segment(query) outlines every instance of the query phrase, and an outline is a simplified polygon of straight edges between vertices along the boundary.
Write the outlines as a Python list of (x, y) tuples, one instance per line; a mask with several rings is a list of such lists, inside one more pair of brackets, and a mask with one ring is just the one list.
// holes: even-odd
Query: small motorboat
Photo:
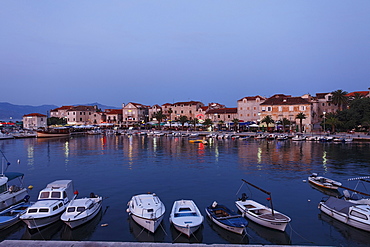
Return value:
[(146, 229), (153, 233), (154, 233), (162, 221), (164, 216), (165, 211), (165, 207), (159, 198), (155, 193), (149, 193), (147, 194), (141, 194), (133, 196), (128, 203), (128, 207), (127, 212), (132, 216), (133, 220)]
[(308, 177), (308, 181), (313, 184), (320, 187), (327, 189), (337, 190), (342, 185), (341, 183), (325, 177), (320, 176), (319, 177), (317, 173), (313, 173), (312, 175)]
[(246, 229), (248, 222), (242, 215), (238, 214), (230, 209), (223, 205), (219, 205), (216, 201), (211, 205), (206, 208), (206, 212), (209, 218), (215, 223), (219, 226), (229, 231), (239, 234), (243, 234), (243, 233)]
[(59, 220), (61, 215), (65, 210), (70, 201), (75, 197), (74, 193), (72, 180), (58, 180), (48, 184), (47, 187), (40, 191), (37, 202), (28, 208), (24, 214), (20, 216), (20, 219), (24, 221), (27, 225), (29, 229), (34, 229), (43, 227), (51, 224)]
[(174, 226), (177, 230), (183, 233), (189, 237), (196, 231), (197, 231), (203, 222), (204, 218), (197, 207), (193, 200), (179, 200), (174, 202), (170, 216), (169, 220)]
[(292, 220), (287, 216), (273, 209), (272, 198), (271, 192), (266, 191), (251, 183), (243, 179), (242, 180), (243, 182), (269, 195), (268, 200), (270, 204), (270, 207), (265, 206), (253, 200), (248, 200), (247, 196), (244, 192), (241, 197), (235, 202), (236, 206), (243, 215), (250, 220), (262, 226), (281, 231), (285, 231), (287, 224)]
[(245, 217), (254, 222), (265, 227), (281, 231), (285, 231), (286, 226), (291, 220), (289, 217), (279, 212), (261, 204), (253, 200), (247, 200), (244, 192), (241, 199), (235, 202), (236, 206)]
[(61, 219), (66, 224), (72, 229), (77, 227), (88, 222), (94, 218), (98, 214), (102, 207), (102, 197), (98, 197), (93, 193), (91, 193), (89, 198), (86, 197), (72, 200), (69, 204), (65, 212), (62, 214)]
[(8, 208), (0, 212), (0, 229), (4, 229), (9, 227), (19, 222), (20, 220), (20, 215), (24, 213), (27, 209), (28, 207), (32, 205), (32, 203), (24, 201), (24, 202), (19, 203)]
[(329, 197), (326, 201), (321, 201), (317, 207), (324, 213), (335, 219), (353, 227), (366, 231), (370, 232), (370, 205), (362, 204), (357, 204), (333, 197)]

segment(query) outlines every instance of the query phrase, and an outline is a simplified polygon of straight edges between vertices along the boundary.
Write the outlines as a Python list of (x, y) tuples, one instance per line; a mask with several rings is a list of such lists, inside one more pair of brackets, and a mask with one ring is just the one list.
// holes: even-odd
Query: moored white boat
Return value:
[(243, 182), (269, 195), (268, 200), (270, 204), (270, 207), (265, 206), (253, 200), (248, 200), (246, 195), (247, 194), (243, 193), (241, 198), (236, 201), (235, 203), (238, 209), (245, 217), (254, 222), (265, 227), (281, 231), (285, 231), (287, 224), (291, 221), (290, 217), (279, 212), (273, 209), (272, 198), (271, 192), (266, 191), (251, 183), (242, 179)]
[[(10, 206), (29, 198), (28, 192), (26, 188), (23, 187), (23, 179), (24, 175), (23, 173), (13, 172), (5, 172), (4, 174), (0, 174), (0, 210), (4, 209)], [(19, 186), (14, 184), (9, 186), (9, 182), (15, 180), (15, 179), (19, 179)]]
[(344, 200), (333, 197), (329, 197), (326, 201), (321, 201), (317, 207), (324, 213), (330, 216), (335, 219), (353, 227), (366, 231), (370, 232), (370, 205), (358, 204), (352, 203)]
[(149, 193), (147, 194), (141, 194), (133, 196), (128, 203), (128, 207), (127, 212), (132, 216), (133, 220), (146, 229), (153, 233), (154, 233), (162, 221), (164, 216), (165, 211), (165, 207), (159, 198), (155, 193)]
[(27, 211), (22, 215), (20, 217), (27, 225), (29, 229), (34, 229), (46, 226), (51, 224), (59, 220), (61, 215), (65, 210), (66, 207), (73, 198), (74, 196), (73, 185), (72, 180), (58, 180), (48, 184), (47, 187), (40, 191), (38, 199), (36, 203), (29, 207)]
[(312, 175), (308, 177), (308, 181), (313, 184), (315, 185), (323, 188), (335, 190), (339, 188), (339, 187), (343, 185), (341, 183), (325, 177), (319, 176), (315, 173), (312, 174)]
[(72, 200), (67, 207), (65, 211), (61, 216), (61, 220), (66, 224), (72, 229), (88, 222), (94, 218), (98, 214), (102, 207), (102, 197), (98, 197), (93, 194), (88, 197), (76, 199)]
[(209, 218), (215, 223), (219, 226), (229, 231), (239, 234), (243, 234), (246, 230), (247, 224), (248, 226), (248, 221), (241, 215), (236, 213), (225, 206), (224, 205), (220, 205), (216, 202), (206, 208), (206, 212)]
[(265, 227), (281, 231), (285, 231), (287, 225), (291, 220), (289, 217), (279, 212), (261, 204), (253, 200), (244, 200), (242, 199), (235, 202), (236, 206), (245, 217), (254, 222)]
[(170, 216), (169, 220), (177, 230), (183, 233), (189, 237), (196, 231), (197, 231), (203, 222), (204, 218), (197, 207), (193, 200), (179, 200), (174, 202)]

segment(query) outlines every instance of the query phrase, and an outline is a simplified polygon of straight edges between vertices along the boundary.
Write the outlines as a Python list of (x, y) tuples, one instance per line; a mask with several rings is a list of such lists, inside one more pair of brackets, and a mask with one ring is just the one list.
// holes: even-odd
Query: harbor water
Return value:
[[(29, 192), (32, 201), (36, 201), (38, 192), (52, 181), (62, 179), (71, 179), (80, 197), (88, 196), (91, 192), (104, 197), (103, 208), (100, 214), (89, 223), (73, 230), (60, 221), (45, 228), (30, 232), (23, 222), (0, 232), (1, 239), (18, 240), (26, 239), (53, 240), (141, 242), (145, 241), (170, 243), (174, 242), (215, 244), (219, 243), (248, 244), (278, 244), (344, 246), (368, 246), (370, 233), (353, 228), (322, 214), (318, 208), (319, 201), (331, 194), (327, 191), (323, 191), (310, 185), (306, 178), (314, 172), (341, 182), (344, 186), (368, 192), (369, 185), (346, 180), (350, 178), (370, 175), (370, 142), (334, 143), (327, 143), (303, 141), (282, 141), (227, 139), (208, 139), (208, 145), (201, 143), (190, 143), (188, 138), (180, 137), (125, 135), (93, 135), (64, 138), (37, 138), (0, 140), (0, 149), (11, 164), (7, 170), (25, 173), (24, 186), (34, 186)], [(251, 198), (269, 206), (268, 196), (260, 191), (243, 183), (242, 178), (272, 193), (273, 206), (277, 210), (289, 216), (292, 220), (285, 232), (274, 231), (249, 222), (246, 235), (240, 236), (224, 230), (205, 219), (202, 228), (191, 238), (180, 235), (170, 224), (168, 219), (174, 200), (193, 199), (205, 217), (204, 209), (215, 201), (236, 211), (235, 201), (244, 192)], [(133, 195), (154, 191), (166, 206), (166, 213), (162, 224), (155, 234), (149, 233), (133, 222), (126, 211), (128, 202)]]

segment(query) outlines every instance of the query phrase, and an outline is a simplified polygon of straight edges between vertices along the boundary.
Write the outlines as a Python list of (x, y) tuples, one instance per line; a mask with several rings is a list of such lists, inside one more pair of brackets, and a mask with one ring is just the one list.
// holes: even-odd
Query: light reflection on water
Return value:
[[(29, 193), (34, 201), (39, 191), (48, 183), (57, 179), (72, 179), (81, 196), (86, 196), (91, 192), (106, 197), (101, 218), (86, 226), (90, 233), (80, 238), (76, 232), (65, 229), (64, 225), (55, 233), (55, 227), (51, 227), (53, 233), (46, 230), (43, 236), (30, 234), (22, 224), (1, 233), (1, 239), (26, 239), (45, 238), (54, 239), (116, 241), (138, 241), (135, 225), (127, 219), (126, 204), (133, 194), (156, 192), (167, 207), (163, 227), (167, 234), (159, 233), (153, 236), (147, 235), (146, 239), (159, 239), (164, 242), (181, 241), (173, 232), (168, 221), (168, 217), (173, 201), (180, 199), (193, 199), (204, 214), (204, 208), (215, 200), (236, 210), (234, 203), (243, 178), (273, 193), (274, 207), (292, 218), (292, 222), (286, 233), (276, 234), (258, 226), (251, 225), (247, 239), (228, 234), (205, 221), (201, 234), (201, 242), (208, 243), (290, 244), (321, 245), (366, 246), (363, 235), (370, 237), (368, 233), (360, 234), (346, 226), (334, 225), (319, 216), (318, 203), (325, 194), (313, 188), (304, 182), (311, 173), (315, 172), (343, 182), (348, 188), (356, 185), (346, 180), (351, 177), (370, 175), (369, 158), (370, 143), (353, 143), (349, 144), (254, 140), (210, 140), (208, 145), (196, 143), (189, 143), (187, 138), (175, 137), (115, 136), (84, 136), (70, 138), (1, 140), (0, 145), (1, 149), (12, 163), (8, 171), (24, 171), (26, 185), (32, 184), (35, 188)], [(264, 203), (267, 197), (254, 189), (244, 186), (240, 193), (245, 192), (252, 198)], [(353, 236), (345, 232), (355, 232)], [(20, 158), (21, 164), (15, 163)], [(102, 227), (103, 222), (109, 226)]]

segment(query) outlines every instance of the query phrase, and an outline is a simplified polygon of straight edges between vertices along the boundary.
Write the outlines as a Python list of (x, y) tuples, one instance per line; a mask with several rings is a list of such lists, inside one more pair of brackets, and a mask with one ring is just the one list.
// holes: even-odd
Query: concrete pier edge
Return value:
[(43, 241), (39, 240), (5, 240), (0, 243), (0, 247), (15, 247), (13, 246), (20, 247), (74, 247), (117, 247), (115, 246), (122, 247), (191, 247), (238, 247), (242, 246), (257, 247), (283, 247), (285, 246), (294, 247), (299, 245), (272, 245), (240, 244), (242, 245), (234, 244), (198, 244), (176, 243), (161, 243), (139, 242), (115, 242), (93, 241), (53, 241), (47, 240)]

